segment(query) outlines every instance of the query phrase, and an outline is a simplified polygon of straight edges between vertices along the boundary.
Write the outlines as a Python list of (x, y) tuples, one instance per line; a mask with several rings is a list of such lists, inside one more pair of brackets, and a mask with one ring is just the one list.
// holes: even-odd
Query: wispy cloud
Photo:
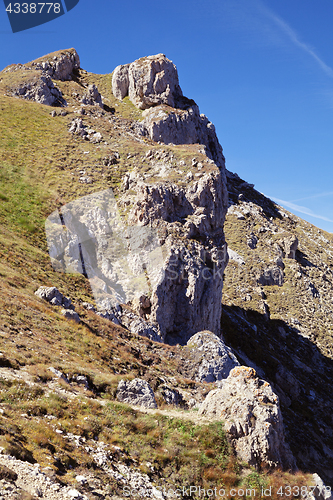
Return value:
[(265, 6), (264, 6), (262, 2), (258, 4), (261, 11), (265, 13), (267, 17), (271, 19), (288, 37), (293, 44), (301, 49), (310, 56), (314, 59), (319, 66), (329, 77), (333, 78), (333, 69), (329, 66), (320, 58), (312, 47), (308, 44), (302, 41), (299, 36), (294, 29), (289, 26), (283, 19), (276, 14), (270, 9)]
[(271, 197), (271, 199), (280, 205), (288, 208), (294, 211), (311, 216), (312, 217), (330, 222), (333, 222), (333, 220), (321, 215), (316, 214), (310, 209), (306, 207), (290, 202), (283, 200), (277, 198)]
[(318, 193), (318, 194), (313, 195), (296, 199), (291, 201), (292, 203), (294, 202), (306, 200), (310, 199), (321, 198), (328, 196), (332, 196), (333, 195), (333, 191), (329, 191), (329, 192)]

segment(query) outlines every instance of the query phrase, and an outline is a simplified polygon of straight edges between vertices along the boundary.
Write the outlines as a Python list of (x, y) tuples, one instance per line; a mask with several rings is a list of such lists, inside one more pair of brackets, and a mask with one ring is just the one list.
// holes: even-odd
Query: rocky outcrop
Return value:
[(270, 286), (274, 285), (281, 286), (283, 285), (284, 278), (284, 274), (281, 268), (277, 265), (273, 265), (268, 268), (262, 272), (263, 273), (259, 276), (258, 283), (264, 286)]
[(296, 257), (296, 253), (298, 246), (298, 239), (295, 235), (291, 235), (282, 239), (278, 242), (280, 247), (282, 248), (283, 253), (283, 257), (285, 257), (291, 259), (295, 259)]
[(102, 100), (101, 94), (99, 92), (97, 87), (93, 84), (88, 86), (87, 91), (84, 95), (81, 100), (81, 103), (85, 105), (97, 105), (101, 107), (103, 110), (104, 106)]
[(41, 286), (35, 293), (38, 297), (48, 302), (52, 305), (57, 306), (62, 306), (66, 310), (70, 310), (74, 311), (75, 309), (70, 298), (66, 297), (55, 287), (51, 287)]
[(71, 320), (77, 322), (75, 323), (80, 323), (81, 321), (79, 316), (75, 311), (66, 309), (62, 309), (61, 312), (65, 319)]
[(54, 84), (51, 78), (47, 75), (41, 75), (40, 77), (34, 78), (31, 81), (22, 83), (12, 91), (14, 96), (37, 102), (44, 105), (53, 106), (62, 106), (66, 105), (66, 103), (61, 92)]
[(219, 337), (208, 331), (203, 331), (197, 333), (191, 337), (187, 343), (190, 352), (189, 359), (193, 373), (193, 379), (199, 382), (214, 382), (219, 381), (228, 377), (230, 372), (235, 366), (239, 366), (239, 363), (232, 351)]
[(46, 59), (40, 62), (33, 63), (34, 69), (40, 70), (48, 75), (52, 78), (56, 80), (72, 80), (75, 71), (80, 68), (80, 61), (79, 57), (77, 53), (74, 49), (71, 49), (61, 52), (60, 52), (51, 59)]
[(199, 415), (215, 417), (224, 421), (225, 428), (237, 455), (240, 459), (245, 461), (250, 465), (260, 468), (264, 466), (272, 467), (295, 468), (295, 461), (287, 443), (285, 442), (284, 429), (278, 398), (269, 384), (258, 378), (254, 369), (242, 366), (233, 369), (227, 379), (222, 382), (221, 388), (211, 391), (199, 408)]
[(142, 406), (146, 408), (157, 408), (157, 406), (154, 394), (148, 382), (142, 379), (136, 378), (130, 382), (122, 380), (119, 382), (116, 396), (118, 400), (125, 403), (134, 405), (138, 406)]
[(130, 64), (117, 66), (113, 73), (112, 84), (113, 94), (119, 99), (123, 99), (127, 94), (133, 104), (140, 109), (144, 109), (161, 104), (167, 104), (168, 106), (175, 107), (175, 103), (180, 96), (182, 96), (182, 92), (179, 86), (177, 69), (173, 63), (162, 54), (154, 55), (137, 60)]
[(200, 114), (198, 107), (192, 100), (186, 109), (171, 109), (166, 106), (159, 106), (146, 110), (143, 114), (144, 117), (143, 124), (147, 132), (148, 137), (155, 142), (161, 142), (167, 144), (194, 144), (196, 143), (205, 145), (207, 149), (207, 155), (215, 161), (217, 165), (224, 165), (224, 158), (222, 150), (217, 138), (214, 125), (208, 119), (204, 114)]
[(118, 66), (113, 72), (112, 87), (115, 97), (122, 99), (128, 95), (133, 104), (140, 109), (145, 110), (143, 114), (144, 118), (142, 124), (149, 138), (156, 142), (162, 142), (166, 144), (202, 144), (206, 146), (206, 153), (219, 167), (224, 167), (224, 158), (222, 149), (217, 138), (214, 126), (205, 115), (199, 113), (199, 109), (193, 100), (185, 98), (179, 85), (178, 74), (176, 67), (163, 53), (137, 60), (130, 64)]

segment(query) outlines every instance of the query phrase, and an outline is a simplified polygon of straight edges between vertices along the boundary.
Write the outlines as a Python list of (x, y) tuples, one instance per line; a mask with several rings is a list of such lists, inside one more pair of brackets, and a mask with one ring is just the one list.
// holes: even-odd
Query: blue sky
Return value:
[(80, 0), (79, 4), (65, 15), (39, 27), (13, 34), (2, 1), (0, 5), (0, 67), (19, 62), (23, 63), (55, 50), (73, 47), (78, 51), (83, 69), (97, 73), (110, 73), (118, 64), (130, 62), (140, 57), (163, 52), (177, 65), (181, 86), (185, 95), (195, 100), (204, 114), (214, 123), (227, 160), (227, 168), (255, 185), (257, 189), (299, 216), (328, 231), (333, 233), (333, 4), (332, 0), (173, 0), (159, 2), (150, 0), (119, 2), (108, 0)]

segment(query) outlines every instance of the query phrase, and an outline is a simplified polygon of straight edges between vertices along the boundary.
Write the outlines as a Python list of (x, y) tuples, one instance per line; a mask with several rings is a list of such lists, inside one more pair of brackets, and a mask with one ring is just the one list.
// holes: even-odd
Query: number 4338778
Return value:
[(58, 15), (61, 11), (61, 4), (59, 3), (14, 3), (12, 8), (12, 3), (9, 3), (6, 9), (7, 12), (17, 14), (21, 13), (26, 14), (46, 13), (48, 14), (52, 12)]

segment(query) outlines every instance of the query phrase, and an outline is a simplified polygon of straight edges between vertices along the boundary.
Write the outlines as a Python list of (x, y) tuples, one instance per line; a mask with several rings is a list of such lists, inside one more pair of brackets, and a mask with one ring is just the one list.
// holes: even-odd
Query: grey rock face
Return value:
[(164, 341), (172, 345), (179, 343), (184, 344), (193, 334), (206, 328), (215, 333), (219, 333), (220, 329), (221, 307), (221, 302), (223, 282), (223, 273), (226, 263), (218, 254), (221, 249), (214, 247), (207, 251), (199, 244), (193, 241), (186, 248), (176, 242), (169, 247), (169, 252), (165, 262), (165, 273), (164, 278), (153, 293), (151, 301), (152, 309), (150, 320), (157, 323)]
[(115, 97), (120, 100), (124, 99), (128, 95), (129, 83), (128, 69), (130, 65), (126, 64), (127, 65), (120, 65), (116, 67), (113, 73), (112, 82), (112, 91)]
[(230, 372), (235, 366), (239, 366), (238, 360), (229, 347), (225, 345), (221, 339), (209, 331), (203, 331), (197, 333), (191, 337), (187, 343), (187, 346), (193, 351), (194, 359), (191, 359), (192, 366), (194, 367), (195, 373), (195, 380), (199, 382), (215, 382), (227, 378)]
[(163, 54), (145, 57), (126, 65), (118, 66), (113, 73), (112, 84), (113, 93), (119, 100), (128, 95), (133, 104), (140, 109), (145, 110), (142, 125), (145, 131), (143, 134), (148, 136), (153, 141), (168, 144), (193, 144), (197, 143), (205, 145), (207, 149), (207, 155), (220, 167), (224, 167), (225, 161), (221, 147), (217, 138), (214, 126), (205, 115), (199, 113), (199, 109), (195, 102), (184, 97), (180, 88), (176, 66)]
[(251, 465), (259, 468), (264, 465), (271, 467), (295, 468), (295, 460), (285, 440), (283, 423), (278, 398), (268, 383), (259, 379), (254, 369), (242, 366), (234, 368), (227, 379), (222, 382), (221, 388), (211, 391), (199, 408), (199, 415), (205, 415), (223, 420), (237, 456)]
[(41, 286), (35, 293), (38, 297), (47, 301), (52, 305), (57, 306), (61, 306), (65, 309), (74, 311), (75, 307), (72, 303), (70, 298), (66, 297), (55, 287), (51, 287)]
[(73, 74), (74, 71), (80, 68), (80, 61), (79, 57), (77, 53), (74, 49), (70, 49), (59, 56), (55, 56), (52, 60), (38, 63), (34, 66), (34, 69), (41, 70), (52, 78), (56, 80), (72, 80)]
[(54, 85), (51, 79), (48, 75), (43, 75), (39, 78), (35, 79), (30, 82), (24, 83), (17, 88), (13, 90), (13, 95), (29, 100), (35, 101), (41, 104), (52, 106), (62, 106), (67, 105), (65, 101), (60, 90)]
[(87, 105), (97, 105), (101, 107), (103, 110), (104, 106), (102, 100), (101, 94), (99, 92), (97, 87), (93, 84), (94, 85), (89, 85), (87, 91), (81, 100), (82, 104)]
[[(151, 304), (150, 322), (157, 323), (163, 340), (169, 343), (185, 343), (194, 333), (207, 329), (217, 334), (220, 330), (221, 300), (216, 298), (222, 296), (223, 272), (228, 260), (222, 226), (227, 208), (225, 186), (219, 170), (205, 175), (186, 189), (181, 188), (171, 183), (148, 185), (141, 182), (131, 184), (131, 188), (138, 194), (128, 217), (130, 223), (144, 225), (165, 221), (167, 229), (182, 219), (183, 225), (179, 225), (179, 230), (188, 238), (196, 238), (197, 241), (189, 240), (187, 246), (169, 237), (164, 246), (164, 278), (152, 293), (150, 300)], [(204, 246), (200, 240), (208, 241)]]
[(163, 398), (166, 403), (170, 405), (179, 406), (180, 404), (184, 404), (184, 400), (181, 394), (176, 390), (166, 386), (159, 386), (159, 391)]
[(129, 382), (122, 380), (118, 383), (117, 393), (116, 398), (117, 396), (118, 401), (134, 405), (141, 406), (148, 408), (157, 408), (157, 406), (154, 394), (148, 382), (141, 379), (137, 378)]
[(207, 155), (219, 166), (224, 165), (225, 161), (221, 146), (217, 138), (214, 125), (208, 119), (204, 114), (200, 114), (198, 106), (193, 101), (189, 101), (188, 106), (184, 109), (171, 109), (166, 106), (159, 106), (149, 109), (144, 112), (144, 119), (142, 123), (146, 127), (148, 137), (155, 142), (161, 142), (167, 144), (194, 144), (196, 143), (205, 145)]
[(175, 100), (182, 95), (178, 80), (178, 75), (177, 70), (174, 64), (162, 54), (158, 54), (137, 60), (130, 64), (117, 67), (113, 74), (112, 85), (114, 96), (121, 100), (128, 94), (132, 103), (140, 109), (144, 109), (161, 104), (166, 104), (175, 108)]

